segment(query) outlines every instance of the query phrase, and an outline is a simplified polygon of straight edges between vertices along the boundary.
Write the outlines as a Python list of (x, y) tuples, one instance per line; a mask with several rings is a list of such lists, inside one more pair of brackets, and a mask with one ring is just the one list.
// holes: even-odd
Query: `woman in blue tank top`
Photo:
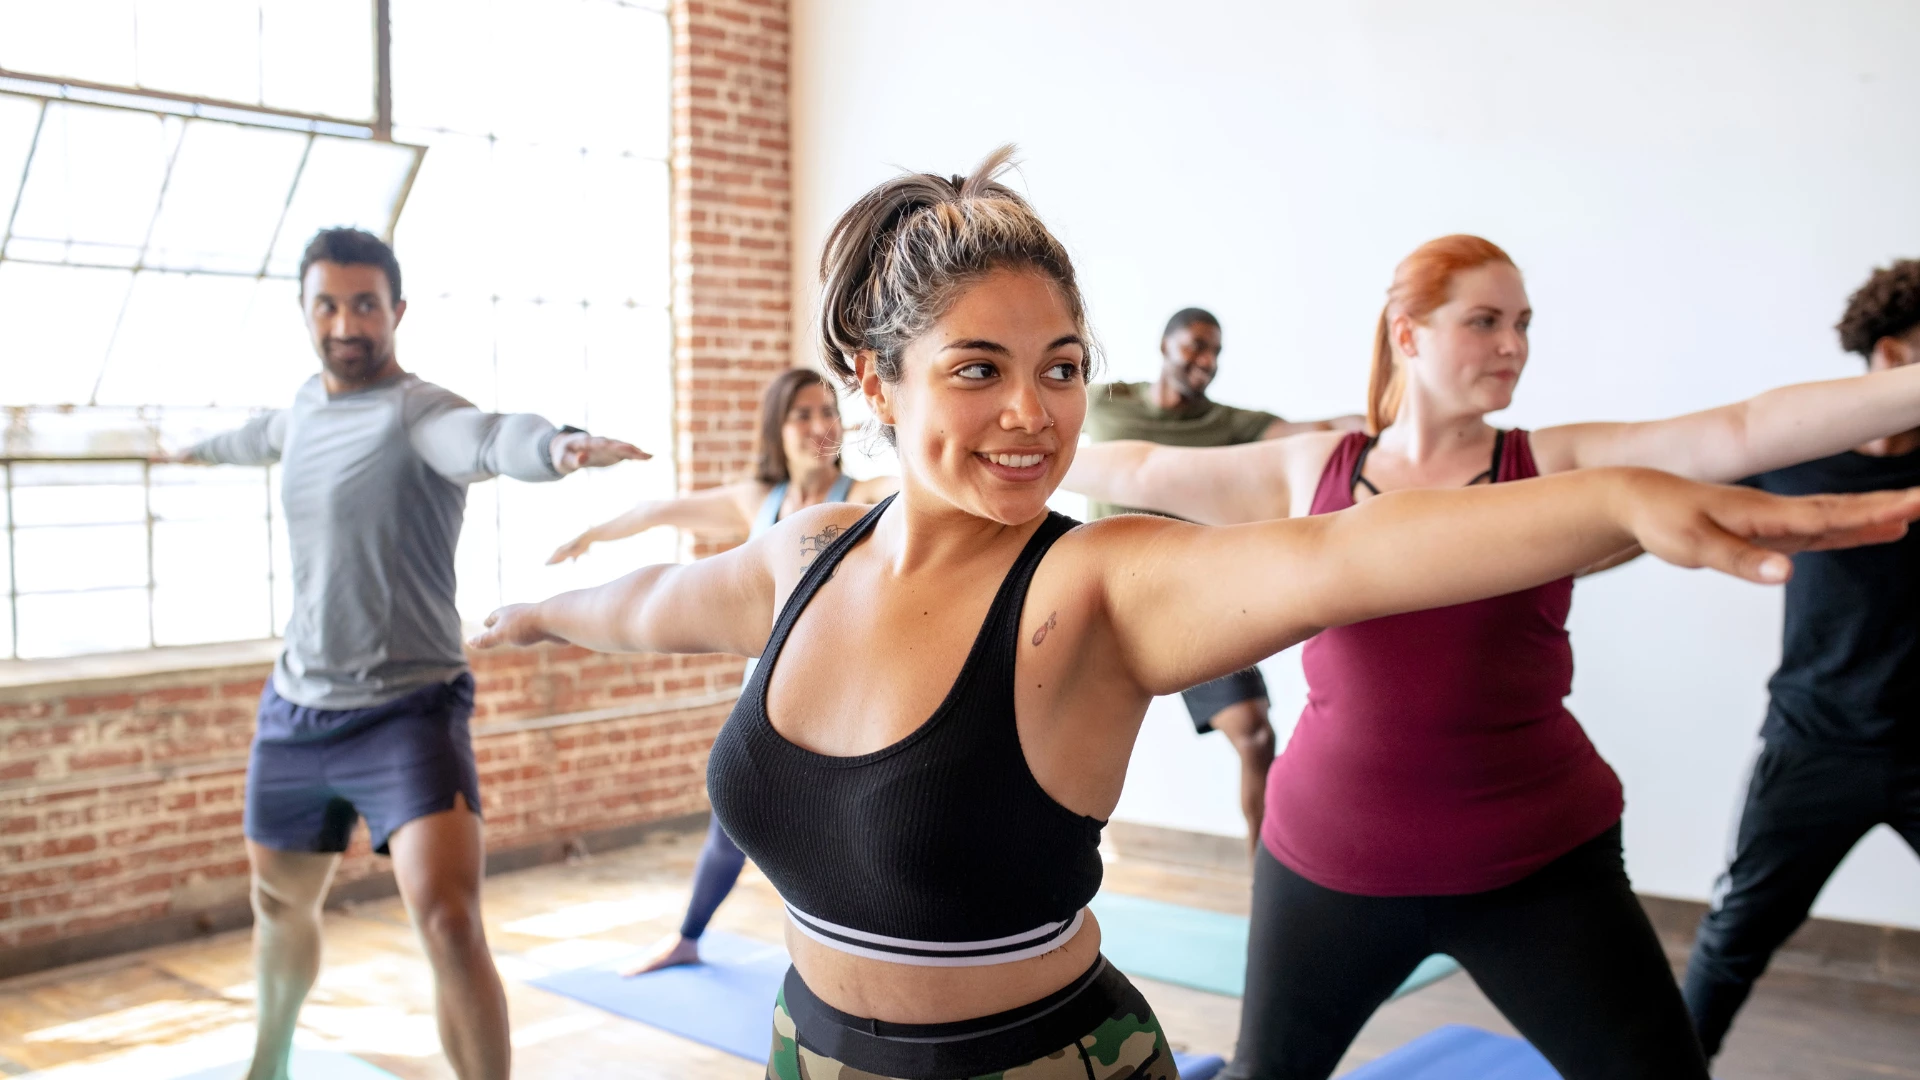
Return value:
[(621, 539), (659, 526), (673, 526), (701, 533), (756, 536), (780, 520), (804, 508), (823, 503), (874, 504), (898, 489), (898, 478), (887, 476), (855, 481), (841, 469), (842, 428), (836, 396), (820, 374), (808, 368), (793, 368), (777, 376), (763, 394), (758, 434), (759, 449), (753, 477), (670, 499), (642, 502), (620, 516), (591, 527), (559, 547), (549, 559), (549, 565), (580, 557), (595, 543)]
[[(670, 525), (699, 532), (756, 537), (790, 514), (823, 503), (873, 504), (898, 490), (898, 478), (887, 476), (857, 481), (841, 470), (842, 427), (835, 395), (820, 373), (796, 367), (776, 376), (763, 395), (758, 433), (759, 449), (753, 477), (673, 499), (643, 502), (620, 516), (586, 530), (555, 551), (548, 564), (579, 558), (593, 543), (624, 538), (651, 528)], [(623, 971), (630, 975), (699, 961), (698, 942), (713, 915), (736, 883), (745, 858), (714, 817), (696, 864), (691, 897), (681, 928), (641, 962)], [(750, 678), (757, 660), (749, 658), (745, 675)]]
[(1229, 673), (1328, 627), (1533, 588), (1637, 544), (1661, 558), (1776, 583), (1791, 571), (1783, 550), (1889, 541), (1920, 515), (1920, 491), (1796, 500), (1688, 481), (1649, 470), (1597, 469), (1462, 490), (1392, 492), (1340, 513), (1220, 528), (1130, 514), (1082, 526), (1046, 508), (1076, 453), (1095, 356), (1071, 258), (1022, 197), (997, 181), (1010, 147), (967, 176), (903, 175), (862, 196), (830, 229), (822, 264), (820, 342), (830, 371), (863, 395), (901, 461), (901, 492), (870, 509), (828, 504), (798, 512), (742, 546), (696, 563), (648, 566), (609, 584), (495, 611), (474, 648), (568, 642), (607, 652), (760, 653), (762, 659), (716, 742), (707, 777), (717, 816), (784, 900), (791, 967), (773, 1004), (769, 1080), (849, 1076), (918, 1080), (1019, 1076), (1024, 1080), (1178, 1080), (1172, 1049), (1143, 994), (1100, 955), (1101, 925), (1087, 906), (1101, 882), (1100, 830), (1118, 802), (1134, 740), (1151, 699)]

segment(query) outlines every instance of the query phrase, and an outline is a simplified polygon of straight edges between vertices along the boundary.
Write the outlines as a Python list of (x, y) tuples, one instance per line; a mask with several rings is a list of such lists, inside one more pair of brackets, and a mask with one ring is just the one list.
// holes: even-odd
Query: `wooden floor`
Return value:
[[(756, 1065), (526, 985), (524, 978), (628, 953), (677, 927), (699, 834), (666, 833), (631, 848), (487, 880), (488, 932), (508, 987), (519, 1078), (627, 1077), (681, 1080), (751, 1080), (762, 1073)], [(0, 983), (0, 1075), (36, 1074), (60, 1080), (157, 1080), (244, 1058), (250, 1042), (251, 969), (247, 937), (238, 933)], [(1724, 1080), (1920, 1080), (1920, 991), (1780, 974), (1764, 980), (1714, 1071)], [(367, 904), (328, 915), (326, 969), (303, 1015), (302, 1045), (348, 1051), (410, 1080), (453, 1076), (437, 1048), (428, 971), (397, 900)], [(1384, 1007), (1365, 1029), (1341, 1068), (1348, 1070), (1444, 1023), (1465, 1023), (1508, 1034), (1511, 1029), (1465, 975), (1457, 975)], [(1239, 913), (1248, 907), (1246, 877), (1123, 859), (1109, 865), (1108, 886), (1112, 890)], [(1141, 985), (1177, 1048), (1230, 1054), (1239, 1016), (1239, 1000), (1143, 980)], [(743, 935), (778, 941), (782, 909), (765, 880), (750, 868), (713, 925)]]

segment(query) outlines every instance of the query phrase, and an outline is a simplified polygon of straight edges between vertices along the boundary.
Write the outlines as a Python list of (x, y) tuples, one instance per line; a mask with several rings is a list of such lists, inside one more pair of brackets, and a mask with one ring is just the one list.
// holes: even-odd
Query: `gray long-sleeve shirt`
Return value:
[(432, 683), (449, 680), (466, 668), (455, 598), (455, 554), (469, 484), (501, 474), (532, 482), (558, 479), (549, 450), (556, 426), (533, 414), (487, 414), (449, 391), (407, 373), (361, 390), (330, 396), (318, 375), (301, 387), (291, 408), (262, 415), (237, 430), (207, 439), (188, 450), (194, 461), (249, 465), (283, 464), (283, 506), (290, 539), (294, 600), (281, 656), (273, 674), (275, 691), (294, 704), (324, 709), (356, 709), (380, 704)]

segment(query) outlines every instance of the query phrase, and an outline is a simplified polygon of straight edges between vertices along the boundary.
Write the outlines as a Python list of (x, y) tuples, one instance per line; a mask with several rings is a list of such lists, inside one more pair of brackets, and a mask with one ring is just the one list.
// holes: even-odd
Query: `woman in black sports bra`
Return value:
[(822, 337), (828, 368), (864, 396), (900, 455), (902, 493), (875, 507), (810, 507), (737, 549), (692, 564), (648, 567), (608, 585), (495, 611), (475, 647), (566, 641), (605, 651), (730, 652), (762, 657), (713, 751), (708, 786), (720, 821), (787, 902), (792, 966), (774, 1009), (770, 1078), (841, 1075), (912, 1080), (1018, 1074), (1029, 1080), (1166, 1080), (1178, 1074), (1151, 1008), (1099, 955), (1100, 926), (1085, 907), (1100, 883), (1099, 832), (1118, 799), (1132, 745), (1149, 700), (1240, 668), (1328, 626), (1531, 588), (1637, 542), (1656, 555), (1761, 581), (1783, 581), (1789, 561), (1742, 538), (1764, 536), (1774, 551), (1892, 539), (1920, 512), (1920, 492), (1795, 501), (1638, 470), (1595, 470), (1549, 480), (1380, 496), (1349, 512), (1225, 529), (1128, 516), (1082, 526), (1045, 508), (1075, 453), (1093, 360), (1081, 297), (1068, 255), (1020, 197), (994, 180), (1011, 153), (1002, 149), (967, 178), (905, 175), (870, 191), (836, 222), (823, 257)]

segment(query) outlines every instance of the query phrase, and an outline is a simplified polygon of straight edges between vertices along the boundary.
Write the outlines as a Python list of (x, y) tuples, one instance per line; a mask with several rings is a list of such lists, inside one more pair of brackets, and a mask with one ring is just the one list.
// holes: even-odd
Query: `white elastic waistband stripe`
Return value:
[[(970, 942), (932, 942), (892, 937), (866, 932), (832, 923), (808, 914), (789, 903), (785, 905), (797, 923), (804, 927), (811, 925), (838, 935), (877, 945), (929, 951), (965, 952), (1019, 945), (1056, 934), (1067, 923), (1051, 922), (1029, 931), (994, 939)], [(1078, 912), (1072, 921), (1077, 924), (1084, 915)]]
[[(1041, 955), (1064, 945), (1076, 935), (1084, 923), (1085, 909), (1075, 915), (1058, 936), (1024, 948), (985, 955), (963, 956), (923, 956), (855, 945), (821, 933), (802, 918), (793, 918), (793, 924), (807, 937), (837, 951), (865, 958), (912, 966), (953, 967), (988, 966), (1019, 961)], [(1061, 923), (1048, 924), (1058, 930)], [(944, 948), (960, 948), (949, 944)]]

